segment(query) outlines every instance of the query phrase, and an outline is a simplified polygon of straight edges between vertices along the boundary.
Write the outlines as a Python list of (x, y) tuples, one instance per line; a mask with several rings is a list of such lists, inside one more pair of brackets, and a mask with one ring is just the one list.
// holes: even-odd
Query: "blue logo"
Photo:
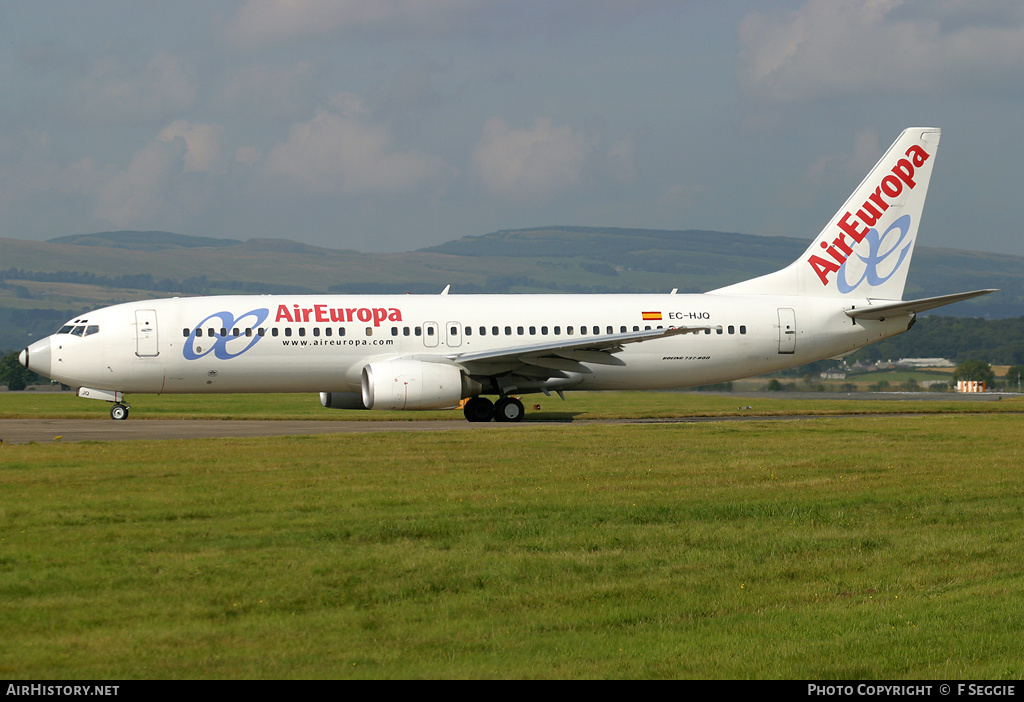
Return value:
[[(260, 308), (245, 313), (236, 318), (230, 311), (217, 312), (202, 320), (192, 331), (186, 340), (183, 351), (184, 357), (189, 360), (197, 360), (212, 353), (219, 359), (228, 360), (238, 356), (253, 347), (262, 337), (255, 333), (251, 336), (234, 336), (231, 331), (233, 328), (240, 327), (256, 328), (265, 321), (269, 314), (269, 308)], [(219, 320), (217, 327), (227, 330), (227, 334), (199, 338), (200, 346), (196, 346), (197, 334), (210, 320)], [(248, 325), (242, 325), (243, 320), (253, 319)], [(239, 349), (238, 345), (244, 342), (249, 342)]]
[[(894, 275), (900, 267), (909, 253), (914, 240), (909, 240), (899, 252), (898, 258), (887, 275), (880, 276), (878, 266), (892, 256), (906, 239), (909, 232), (911, 221), (910, 215), (902, 215), (880, 236), (878, 230), (871, 228), (864, 237), (869, 246), (867, 255), (855, 254), (865, 265), (865, 269), (859, 280), (852, 284), (847, 281), (846, 269), (849, 259), (838, 269), (836, 282), (838, 290), (844, 294), (852, 292), (866, 281), (872, 287), (881, 285)], [(881, 251), (883, 243), (895, 231), (899, 231), (899, 237), (886, 251)]]

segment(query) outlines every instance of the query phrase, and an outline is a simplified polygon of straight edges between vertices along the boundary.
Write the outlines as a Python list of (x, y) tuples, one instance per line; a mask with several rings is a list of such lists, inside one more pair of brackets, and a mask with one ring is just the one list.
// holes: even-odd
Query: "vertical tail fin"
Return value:
[(712, 291), (716, 293), (797, 295), (840, 298), (901, 300), (940, 137), (940, 130), (935, 128), (911, 128), (905, 130), (882, 157), (801, 257), (786, 268), (771, 274)]

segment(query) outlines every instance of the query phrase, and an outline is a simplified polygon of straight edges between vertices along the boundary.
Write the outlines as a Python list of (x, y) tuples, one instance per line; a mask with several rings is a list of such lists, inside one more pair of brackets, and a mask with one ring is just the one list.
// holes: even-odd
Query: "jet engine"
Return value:
[(363, 368), (361, 384), (363, 405), (371, 409), (397, 409), (406, 410), (451, 408), (457, 406), (461, 399), (479, 393), (482, 389), (479, 384), (466, 377), (460, 369), (452, 365), (404, 359), (370, 363)]
[(356, 409), (363, 410), (368, 408), (363, 405), (361, 393), (355, 392), (320, 392), (320, 399), (321, 403), (325, 408), (344, 409)]

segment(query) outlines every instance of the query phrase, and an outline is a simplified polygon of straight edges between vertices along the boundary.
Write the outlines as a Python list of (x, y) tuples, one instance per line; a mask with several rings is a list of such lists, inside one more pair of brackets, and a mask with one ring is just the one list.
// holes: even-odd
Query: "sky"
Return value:
[(156, 230), (233, 239), (284, 238), (334, 248), (364, 251), (409, 251), (485, 232), (556, 225), (718, 231), (813, 239), (905, 126), (942, 127), (943, 133), (921, 229), (921, 245), (1023, 254), (1024, 4), (1016, 0), (373, 0), (38, 0), (0, 0), (0, 237), (36, 240), (108, 230)]

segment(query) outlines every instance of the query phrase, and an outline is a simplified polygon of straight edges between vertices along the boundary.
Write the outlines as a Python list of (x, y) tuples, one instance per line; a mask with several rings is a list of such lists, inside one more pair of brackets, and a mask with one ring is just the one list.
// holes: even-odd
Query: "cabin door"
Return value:
[(136, 355), (140, 357), (153, 357), (158, 356), (159, 352), (158, 346), (157, 323), (155, 310), (136, 310), (135, 314), (136, 320), (137, 346)]
[(791, 354), (795, 353), (796, 339), (796, 321), (794, 308), (778, 308), (779, 326), (779, 354)]

